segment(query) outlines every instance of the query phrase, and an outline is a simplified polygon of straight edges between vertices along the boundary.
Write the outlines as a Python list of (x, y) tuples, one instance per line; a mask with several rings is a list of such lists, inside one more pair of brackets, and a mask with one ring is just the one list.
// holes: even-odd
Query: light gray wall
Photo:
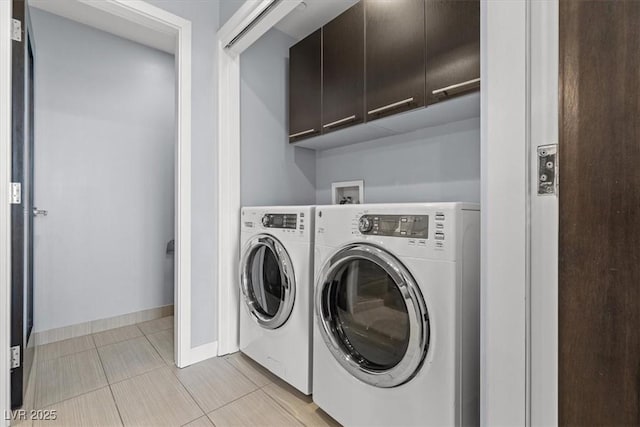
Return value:
[(314, 151), (289, 145), (287, 131), (288, 103), (287, 90), (288, 48), (295, 43), (294, 39), (273, 28), (241, 55), (241, 200), (243, 206), (256, 205), (276, 205), (315, 204), (315, 188), (316, 160)]
[(217, 340), (217, 176), (216, 172), (217, 156), (217, 67), (215, 40), (219, 22), (219, 2), (215, 0), (147, 0), (154, 5), (191, 21), (192, 25), (192, 204), (192, 302), (191, 344), (193, 348)]
[(220, 24), (222, 25), (244, 4), (245, 0), (220, 0)]
[(364, 179), (364, 198), (366, 203), (456, 201), (479, 202), (480, 198), (480, 123), (478, 118), (440, 126), (408, 134), (317, 152), (316, 173), (316, 204), (331, 204), (331, 182)]
[(172, 258), (165, 255), (165, 249), (174, 232), (174, 142), (175, 138), (174, 57), (166, 54), (39, 10), (32, 10), (32, 19), (37, 48), (35, 67), (35, 170), (36, 206), (49, 210), (49, 216), (35, 219), (35, 330), (40, 331), (128, 313), (173, 303)]

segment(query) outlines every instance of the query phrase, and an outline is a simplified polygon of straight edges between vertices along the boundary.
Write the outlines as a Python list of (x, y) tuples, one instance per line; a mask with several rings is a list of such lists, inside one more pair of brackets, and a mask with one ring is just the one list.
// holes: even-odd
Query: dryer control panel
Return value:
[(273, 214), (265, 214), (262, 218), (262, 225), (267, 228), (295, 229), (297, 228), (297, 214)]
[(429, 215), (379, 215), (365, 214), (360, 217), (358, 225), (359, 231), (364, 235), (372, 235), (424, 239), (428, 239), (429, 225)]

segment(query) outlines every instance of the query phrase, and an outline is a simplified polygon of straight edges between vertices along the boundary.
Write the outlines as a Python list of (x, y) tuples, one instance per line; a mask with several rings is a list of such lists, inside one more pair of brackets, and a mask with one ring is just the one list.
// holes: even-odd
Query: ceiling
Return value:
[[(173, 54), (175, 50), (176, 42), (175, 35), (167, 33), (142, 25), (136, 24), (126, 19), (87, 5), (78, 0), (30, 0), (28, 5), (95, 28), (141, 44)], [(34, 31), (37, 41), (37, 27)]]
[(307, 7), (300, 6), (294, 10), (277, 24), (276, 28), (282, 32), (289, 35), (297, 40), (300, 40), (313, 32), (358, 2), (360, 0), (303, 0)]

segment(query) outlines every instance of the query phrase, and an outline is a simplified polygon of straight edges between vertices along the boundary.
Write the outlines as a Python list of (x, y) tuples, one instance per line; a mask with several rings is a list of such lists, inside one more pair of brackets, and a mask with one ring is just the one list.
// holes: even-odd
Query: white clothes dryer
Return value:
[(345, 426), (444, 426), (475, 425), (479, 424), (480, 252), (480, 214), (478, 205), (459, 203), (397, 204), (316, 206), (315, 285), (315, 309), (313, 359), (314, 402)]

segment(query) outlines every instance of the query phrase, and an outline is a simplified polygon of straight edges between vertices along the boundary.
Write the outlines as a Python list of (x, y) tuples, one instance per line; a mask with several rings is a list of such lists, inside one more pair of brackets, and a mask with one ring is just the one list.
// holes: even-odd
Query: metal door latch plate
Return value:
[(14, 346), (10, 348), (11, 364), (11, 369), (12, 369), (20, 367), (20, 362), (21, 364), (20, 357), (20, 346)]
[(558, 176), (557, 153), (557, 144), (552, 144), (550, 145), (540, 146), (537, 148), (538, 160), (538, 172), (537, 176), (538, 180), (538, 195), (556, 195), (557, 193)]
[(11, 39), (14, 41), (21, 42), (22, 40), (22, 25), (21, 21), (16, 19), (12, 19), (12, 26)]

